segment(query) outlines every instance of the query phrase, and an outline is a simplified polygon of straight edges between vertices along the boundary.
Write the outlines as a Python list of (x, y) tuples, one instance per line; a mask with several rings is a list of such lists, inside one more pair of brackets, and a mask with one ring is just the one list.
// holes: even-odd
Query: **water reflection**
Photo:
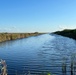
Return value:
[[(38, 36), (22, 39), (16, 40), (0, 43), (0, 58), (4, 59), (5, 60), (6, 60), (8, 67), (8, 71), (9, 75), (16, 75), (14, 74), (16, 71), (20, 74), (25, 73), (27, 73), (29, 70), (31, 74), (38, 74), (39, 72), (39, 75), (42, 73), (50, 72), (57, 75), (72, 75), (74, 74), (76, 69), (75, 67), (76, 63), (74, 61), (74, 64), (70, 63), (72, 62), (71, 57), (72, 54), (73, 56), (76, 52), (76, 41), (68, 38), (56, 35), (46, 34)], [(73, 72), (72, 70), (73, 67)]]

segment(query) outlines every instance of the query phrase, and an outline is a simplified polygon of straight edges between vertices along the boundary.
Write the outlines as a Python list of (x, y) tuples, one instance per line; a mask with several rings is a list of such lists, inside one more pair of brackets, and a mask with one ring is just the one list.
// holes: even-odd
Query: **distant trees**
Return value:
[(36, 34), (38, 34), (38, 32), (33, 32)]

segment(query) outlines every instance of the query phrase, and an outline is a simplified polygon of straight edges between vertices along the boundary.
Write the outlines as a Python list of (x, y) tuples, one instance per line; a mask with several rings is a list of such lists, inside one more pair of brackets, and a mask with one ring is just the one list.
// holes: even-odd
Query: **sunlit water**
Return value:
[(67, 69), (67, 73), (66, 74), (66, 75), (70, 75), (70, 72), (69, 73), (68, 71), (70, 71), (70, 64), (71, 55), (76, 53), (76, 41), (72, 39), (56, 35), (48, 34), (43, 34), (45, 35), (36, 36), (22, 39), (10, 41), (5, 42), (1, 43), (0, 44), (0, 58), (6, 60), (8, 72), (8, 75), (16, 75), (17, 72), (19, 74), (17, 75), (22, 74), (28, 73), (28, 71), (32, 74), (37, 74), (41, 73), (39, 74), (46, 72), (44, 73), (48, 72), (46, 73), (50, 72), (57, 75), (62, 75), (62, 63), (65, 61), (67, 65)]

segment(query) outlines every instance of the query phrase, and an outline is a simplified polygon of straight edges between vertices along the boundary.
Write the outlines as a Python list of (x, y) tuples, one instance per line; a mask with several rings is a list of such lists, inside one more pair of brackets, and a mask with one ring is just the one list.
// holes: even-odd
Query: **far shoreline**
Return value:
[(0, 43), (3, 42), (7, 41), (20, 39), (29, 37), (34, 36), (40, 35), (45, 33), (41, 33), (35, 32), (33, 33), (0, 33)]
[(67, 37), (71, 38), (75, 40), (76, 40), (76, 29), (63, 29), (65, 30), (53, 32), (53, 34), (55, 34)]

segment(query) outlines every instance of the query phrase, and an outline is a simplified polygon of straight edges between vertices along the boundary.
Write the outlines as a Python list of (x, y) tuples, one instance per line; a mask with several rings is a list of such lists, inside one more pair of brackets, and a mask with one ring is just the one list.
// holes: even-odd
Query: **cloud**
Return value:
[(76, 27), (75, 25), (59, 25), (59, 30), (70, 29), (75, 29)]
[(1, 28), (0, 27), (0, 32), (18, 32), (20, 30), (15, 26), (10, 26), (12, 27), (7, 27), (3, 28), (5, 27)]
[(11, 29), (17, 29), (17, 27), (16, 26), (12, 26)]

